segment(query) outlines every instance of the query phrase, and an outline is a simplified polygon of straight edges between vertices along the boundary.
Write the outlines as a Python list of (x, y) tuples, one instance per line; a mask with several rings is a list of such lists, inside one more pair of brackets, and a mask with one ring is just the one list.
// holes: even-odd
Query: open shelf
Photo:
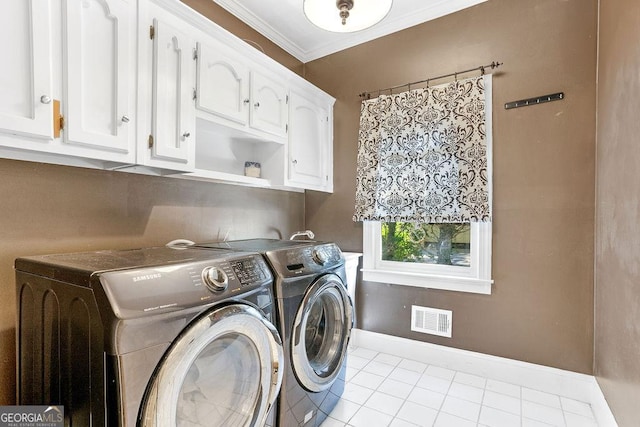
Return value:
[[(197, 128), (195, 171), (183, 175), (196, 179), (222, 181), (262, 187), (280, 187), (284, 185), (285, 144), (280, 140), (271, 140), (260, 138), (245, 132), (198, 119)], [(256, 162), (260, 164), (260, 177), (245, 176), (245, 162)]]

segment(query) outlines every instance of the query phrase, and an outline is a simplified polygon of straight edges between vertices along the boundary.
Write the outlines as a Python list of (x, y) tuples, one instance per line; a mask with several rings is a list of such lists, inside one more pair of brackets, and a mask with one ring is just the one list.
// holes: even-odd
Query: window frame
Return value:
[(363, 280), (368, 281), (418, 287), (484, 294), (491, 294), (492, 281), (491, 276), (492, 232), (492, 222), (472, 222), (470, 232), (470, 249), (471, 267), (466, 267), (382, 260), (381, 221), (363, 221)]

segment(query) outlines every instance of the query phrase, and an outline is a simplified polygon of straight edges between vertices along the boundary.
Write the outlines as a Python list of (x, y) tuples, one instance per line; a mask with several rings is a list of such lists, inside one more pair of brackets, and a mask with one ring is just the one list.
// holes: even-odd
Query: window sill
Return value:
[(430, 275), (397, 271), (388, 271), (376, 269), (362, 269), (362, 280), (367, 281), (417, 287), (424, 288), (437, 289), (464, 292), (490, 295), (492, 286), (493, 280), (487, 280), (472, 278), (444, 276)]

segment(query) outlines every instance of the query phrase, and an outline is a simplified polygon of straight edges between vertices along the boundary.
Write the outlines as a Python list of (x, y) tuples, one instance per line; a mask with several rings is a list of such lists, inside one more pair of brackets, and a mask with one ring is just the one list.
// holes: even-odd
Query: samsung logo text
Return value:
[(155, 274), (150, 274), (138, 276), (133, 277), (133, 282), (137, 282), (142, 281), (157, 279), (161, 278), (163, 276), (159, 273), (153, 273)]

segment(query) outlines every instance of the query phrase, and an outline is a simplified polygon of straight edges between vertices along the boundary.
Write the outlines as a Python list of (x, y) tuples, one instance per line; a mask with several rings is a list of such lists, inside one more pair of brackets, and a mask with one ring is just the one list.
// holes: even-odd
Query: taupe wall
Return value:
[[(13, 264), (15, 257), (34, 254), (161, 245), (176, 238), (186, 238), (199, 241), (221, 239), (228, 233), (228, 238), (273, 237), (287, 236), (304, 226), (304, 194), (146, 176), (48, 165), (0, 159), (0, 296), (0, 405), (15, 404), (15, 297)], [(239, 36), (259, 43), (266, 53), (298, 73), (302, 71), (302, 64), (208, 0), (191, 0), (186, 3), (199, 8), (202, 13)]]
[(0, 314), (0, 405), (15, 404), (15, 288), (13, 262), (16, 257), (35, 254), (138, 247), (161, 245), (178, 237), (199, 241), (223, 239), (228, 232), (229, 238), (274, 237), (286, 236), (303, 227), (304, 207), (304, 194), (182, 180), (49, 165), (0, 159), (0, 288), (2, 298)]
[[(494, 150), (493, 295), (485, 296), (363, 282), (357, 294), (360, 328), (587, 373), (593, 372), (593, 272), (597, 0), (491, 0), (471, 8), (306, 64), (306, 77), (337, 98), (335, 109), (335, 194), (310, 193), (306, 198), (306, 227), (339, 243), (344, 250), (362, 250), (362, 226), (351, 221), (354, 205), (356, 156), (360, 92), (400, 84), (500, 60), (505, 64), (494, 77)], [(439, 338), (409, 331), (411, 304), (453, 309), (453, 339)], [(567, 99), (544, 105), (505, 111), (502, 106), (507, 101), (564, 91)]]
[(640, 168), (640, 122), (638, 118), (640, 106), (640, 45), (636, 42), (640, 33), (640, 3), (636, 0), (600, 0), (600, 25), (598, 94), (596, 252), (595, 373), (620, 426), (640, 426), (640, 321)]

